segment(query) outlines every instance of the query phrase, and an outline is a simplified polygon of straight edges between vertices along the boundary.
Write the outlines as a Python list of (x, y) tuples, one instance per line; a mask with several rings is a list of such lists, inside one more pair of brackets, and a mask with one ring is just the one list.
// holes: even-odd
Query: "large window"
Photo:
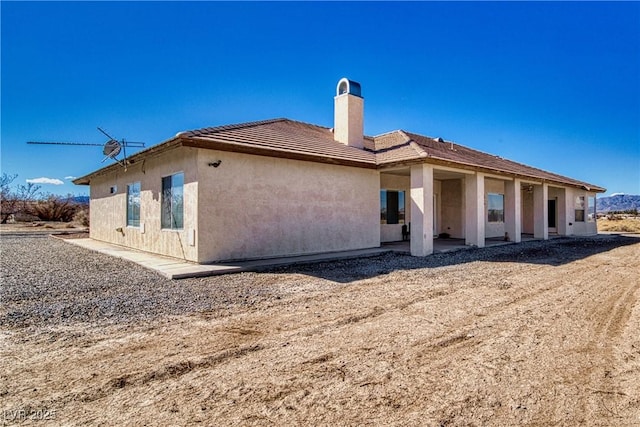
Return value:
[(134, 183), (127, 185), (127, 226), (138, 227), (140, 226), (140, 196), (141, 186), (140, 182), (134, 182)]
[(162, 178), (162, 202), (161, 225), (164, 229), (183, 229), (183, 197), (184, 175), (183, 173), (178, 173), (173, 175)]
[(588, 216), (587, 218), (589, 222), (591, 222), (595, 221), (596, 217), (596, 198), (595, 196), (592, 196), (588, 197)]
[(381, 190), (380, 195), (381, 205), (380, 216), (381, 224), (405, 224), (405, 192), (401, 191)]
[(488, 193), (488, 222), (495, 223), (504, 222), (504, 195), (500, 194)]
[(577, 196), (575, 200), (575, 222), (584, 222), (585, 220), (585, 197), (583, 196)]

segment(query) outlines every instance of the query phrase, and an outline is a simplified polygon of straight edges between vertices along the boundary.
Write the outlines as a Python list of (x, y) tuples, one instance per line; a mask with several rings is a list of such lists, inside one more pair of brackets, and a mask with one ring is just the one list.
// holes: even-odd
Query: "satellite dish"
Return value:
[[(126, 169), (128, 163), (126, 153), (126, 147), (137, 147), (144, 148), (145, 144), (142, 142), (136, 142), (126, 141), (123, 139), (119, 141), (111, 136), (106, 131), (99, 127), (97, 127), (98, 130), (108, 138), (109, 138), (107, 142), (103, 144), (71, 142), (52, 142), (28, 141), (27, 144), (54, 145), (68, 145), (91, 146), (102, 146), (105, 157), (102, 161), (103, 162), (109, 159), (116, 161)], [(118, 161), (117, 157), (122, 151), (123, 155), (123, 159)]]
[(105, 144), (103, 148), (103, 154), (108, 157), (104, 159), (108, 158), (112, 159), (116, 157), (121, 152), (122, 146), (118, 141), (112, 139), (106, 143)]

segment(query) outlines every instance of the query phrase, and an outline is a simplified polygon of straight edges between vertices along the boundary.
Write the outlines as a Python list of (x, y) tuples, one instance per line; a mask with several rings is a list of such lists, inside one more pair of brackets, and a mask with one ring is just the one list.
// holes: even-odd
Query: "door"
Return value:
[(553, 233), (557, 233), (557, 203), (556, 199), (551, 199), (553, 200), (548, 200), (548, 231)]

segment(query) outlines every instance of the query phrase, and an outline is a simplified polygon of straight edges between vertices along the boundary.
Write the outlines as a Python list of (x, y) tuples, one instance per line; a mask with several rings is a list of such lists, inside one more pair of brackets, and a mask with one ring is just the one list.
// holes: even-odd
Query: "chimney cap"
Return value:
[(360, 83), (350, 80), (346, 78), (342, 78), (338, 83), (336, 91), (336, 97), (345, 94), (349, 94), (357, 96), (362, 98), (361, 91), (361, 87)]

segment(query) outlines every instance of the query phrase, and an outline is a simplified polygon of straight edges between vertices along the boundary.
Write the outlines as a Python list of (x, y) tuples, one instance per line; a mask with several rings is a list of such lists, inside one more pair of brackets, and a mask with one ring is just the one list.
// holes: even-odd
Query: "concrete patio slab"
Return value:
[(148, 253), (103, 242), (88, 238), (80, 238), (78, 239), (64, 239), (66, 242), (80, 246), (90, 250), (125, 259), (136, 263), (144, 267), (157, 272), (170, 279), (178, 279), (210, 276), (248, 271), (254, 271), (272, 267), (305, 263), (374, 256), (389, 252), (391, 249), (375, 248), (310, 255), (276, 258), (217, 264), (198, 264), (174, 258)]

